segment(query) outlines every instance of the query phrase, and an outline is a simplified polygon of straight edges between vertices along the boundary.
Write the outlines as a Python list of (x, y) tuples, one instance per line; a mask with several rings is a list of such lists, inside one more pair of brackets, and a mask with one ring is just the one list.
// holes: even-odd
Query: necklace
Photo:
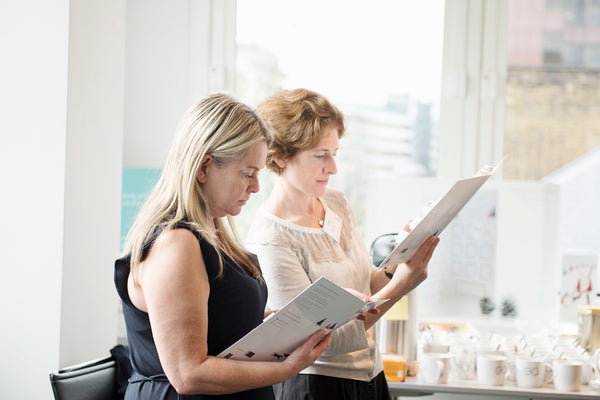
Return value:
[(321, 228), (324, 226), (324, 219), (320, 219), (313, 217), (315, 216), (310, 215), (311, 218), (316, 221)]
[(323, 219), (317, 218), (312, 215), (313, 214), (308, 213), (308, 214), (311, 218), (312, 219), (317, 222), (320, 227), (322, 228), (324, 225), (324, 216)]

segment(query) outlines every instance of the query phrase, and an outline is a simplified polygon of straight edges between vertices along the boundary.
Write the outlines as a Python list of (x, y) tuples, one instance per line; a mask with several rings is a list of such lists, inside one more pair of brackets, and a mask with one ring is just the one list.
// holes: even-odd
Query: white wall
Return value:
[(123, 159), (125, 167), (162, 168), (177, 125), (187, 108), (202, 96), (219, 91), (231, 92), (234, 86), (235, 24), (235, 0), (170, 0), (126, 0), (125, 110)]
[(48, 399), (52, 397), (48, 377), (49, 371), (69, 364), (107, 355), (116, 338), (116, 301), (112, 281), (112, 262), (118, 251), (121, 159), (124, 27), (124, 5), (118, 2), (90, 1), (54, 1), (33, 0), (28, 2), (2, 2), (0, 6), (0, 88), (0, 170), (2, 174), (2, 189), (0, 199), (4, 225), (0, 237), (2, 255), (0, 284), (2, 329), (0, 335), (0, 398)]
[[(0, 334), (0, 377), (2, 397), (48, 398), (47, 372), (58, 365), (59, 352), (63, 219), (64, 181), (64, 160), (66, 136), (66, 115), (68, 44), (68, 1), (46, 2), (39, 0), (32, 3), (18, 2), (3, 2), (0, 11), (0, 49), (2, 56), (0, 68), (0, 168), (2, 179), (0, 202), (3, 218), (3, 228), (0, 232), (1, 259), (0, 300), (2, 327)], [(30, 12), (32, 6), (38, 9), (33, 16)], [(39, 387), (43, 379), (47, 387)]]

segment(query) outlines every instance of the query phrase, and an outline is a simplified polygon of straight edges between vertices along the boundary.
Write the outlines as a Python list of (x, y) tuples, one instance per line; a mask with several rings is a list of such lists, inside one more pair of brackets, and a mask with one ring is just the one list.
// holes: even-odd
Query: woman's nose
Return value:
[(249, 191), (252, 193), (256, 193), (259, 192), (260, 188), (260, 181), (258, 177), (259, 176), (255, 177), (249, 187)]
[(337, 173), (337, 164), (334, 157), (331, 157), (329, 162), (326, 166), (325, 169), (326, 173), (332, 174), (333, 175)]

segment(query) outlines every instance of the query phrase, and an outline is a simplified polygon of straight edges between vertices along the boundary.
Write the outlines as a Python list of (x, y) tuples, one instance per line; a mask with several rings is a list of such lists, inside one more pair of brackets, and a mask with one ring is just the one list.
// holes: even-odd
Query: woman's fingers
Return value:
[(431, 244), (426, 253), (425, 258), (427, 261), (428, 263), (431, 258), (433, 254), (433, 253), (440, 241), (439, 237), (434, 237), (434, 239)]
[(420, 261), (427, 264), (432, 256), (433, 252), (437, 246), (439, 242), (440, 238), (430, 235), (426, 240), (419, 248), (412, 258), (407, 263), (413, 264)]
[(332, 331), (331, 331), (324, 336), (319, 335), (321, 338), (316, 344), (313, 348), (313, 352), (315, 353), (315, 360), (317, 359), (328, 346), (331, 340), (332, 335)]
[(434, 236), (430, 236), (426, 241), (424, 244), (425, 245), (423, 251), (423, 262), (428, 263), (434, 251), (438, 244), (440, 239), (439, 238)]

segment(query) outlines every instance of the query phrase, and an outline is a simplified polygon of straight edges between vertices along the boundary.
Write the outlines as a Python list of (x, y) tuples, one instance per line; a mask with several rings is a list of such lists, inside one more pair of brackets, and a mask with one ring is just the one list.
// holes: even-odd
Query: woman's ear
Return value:
[(199, 168), (196, 174), (196, 177), (199, 183), (205, 183), (207, 180), (207, 171), (208, 167), (212, 161), (212, 156), (208, 155), (204, 155)]
[(273, 160), (277, 165), (277, 166), (283, 170), (286, 166), (286, 161), (283, 159), (277, 156), (275, 156), (274, 155)]

